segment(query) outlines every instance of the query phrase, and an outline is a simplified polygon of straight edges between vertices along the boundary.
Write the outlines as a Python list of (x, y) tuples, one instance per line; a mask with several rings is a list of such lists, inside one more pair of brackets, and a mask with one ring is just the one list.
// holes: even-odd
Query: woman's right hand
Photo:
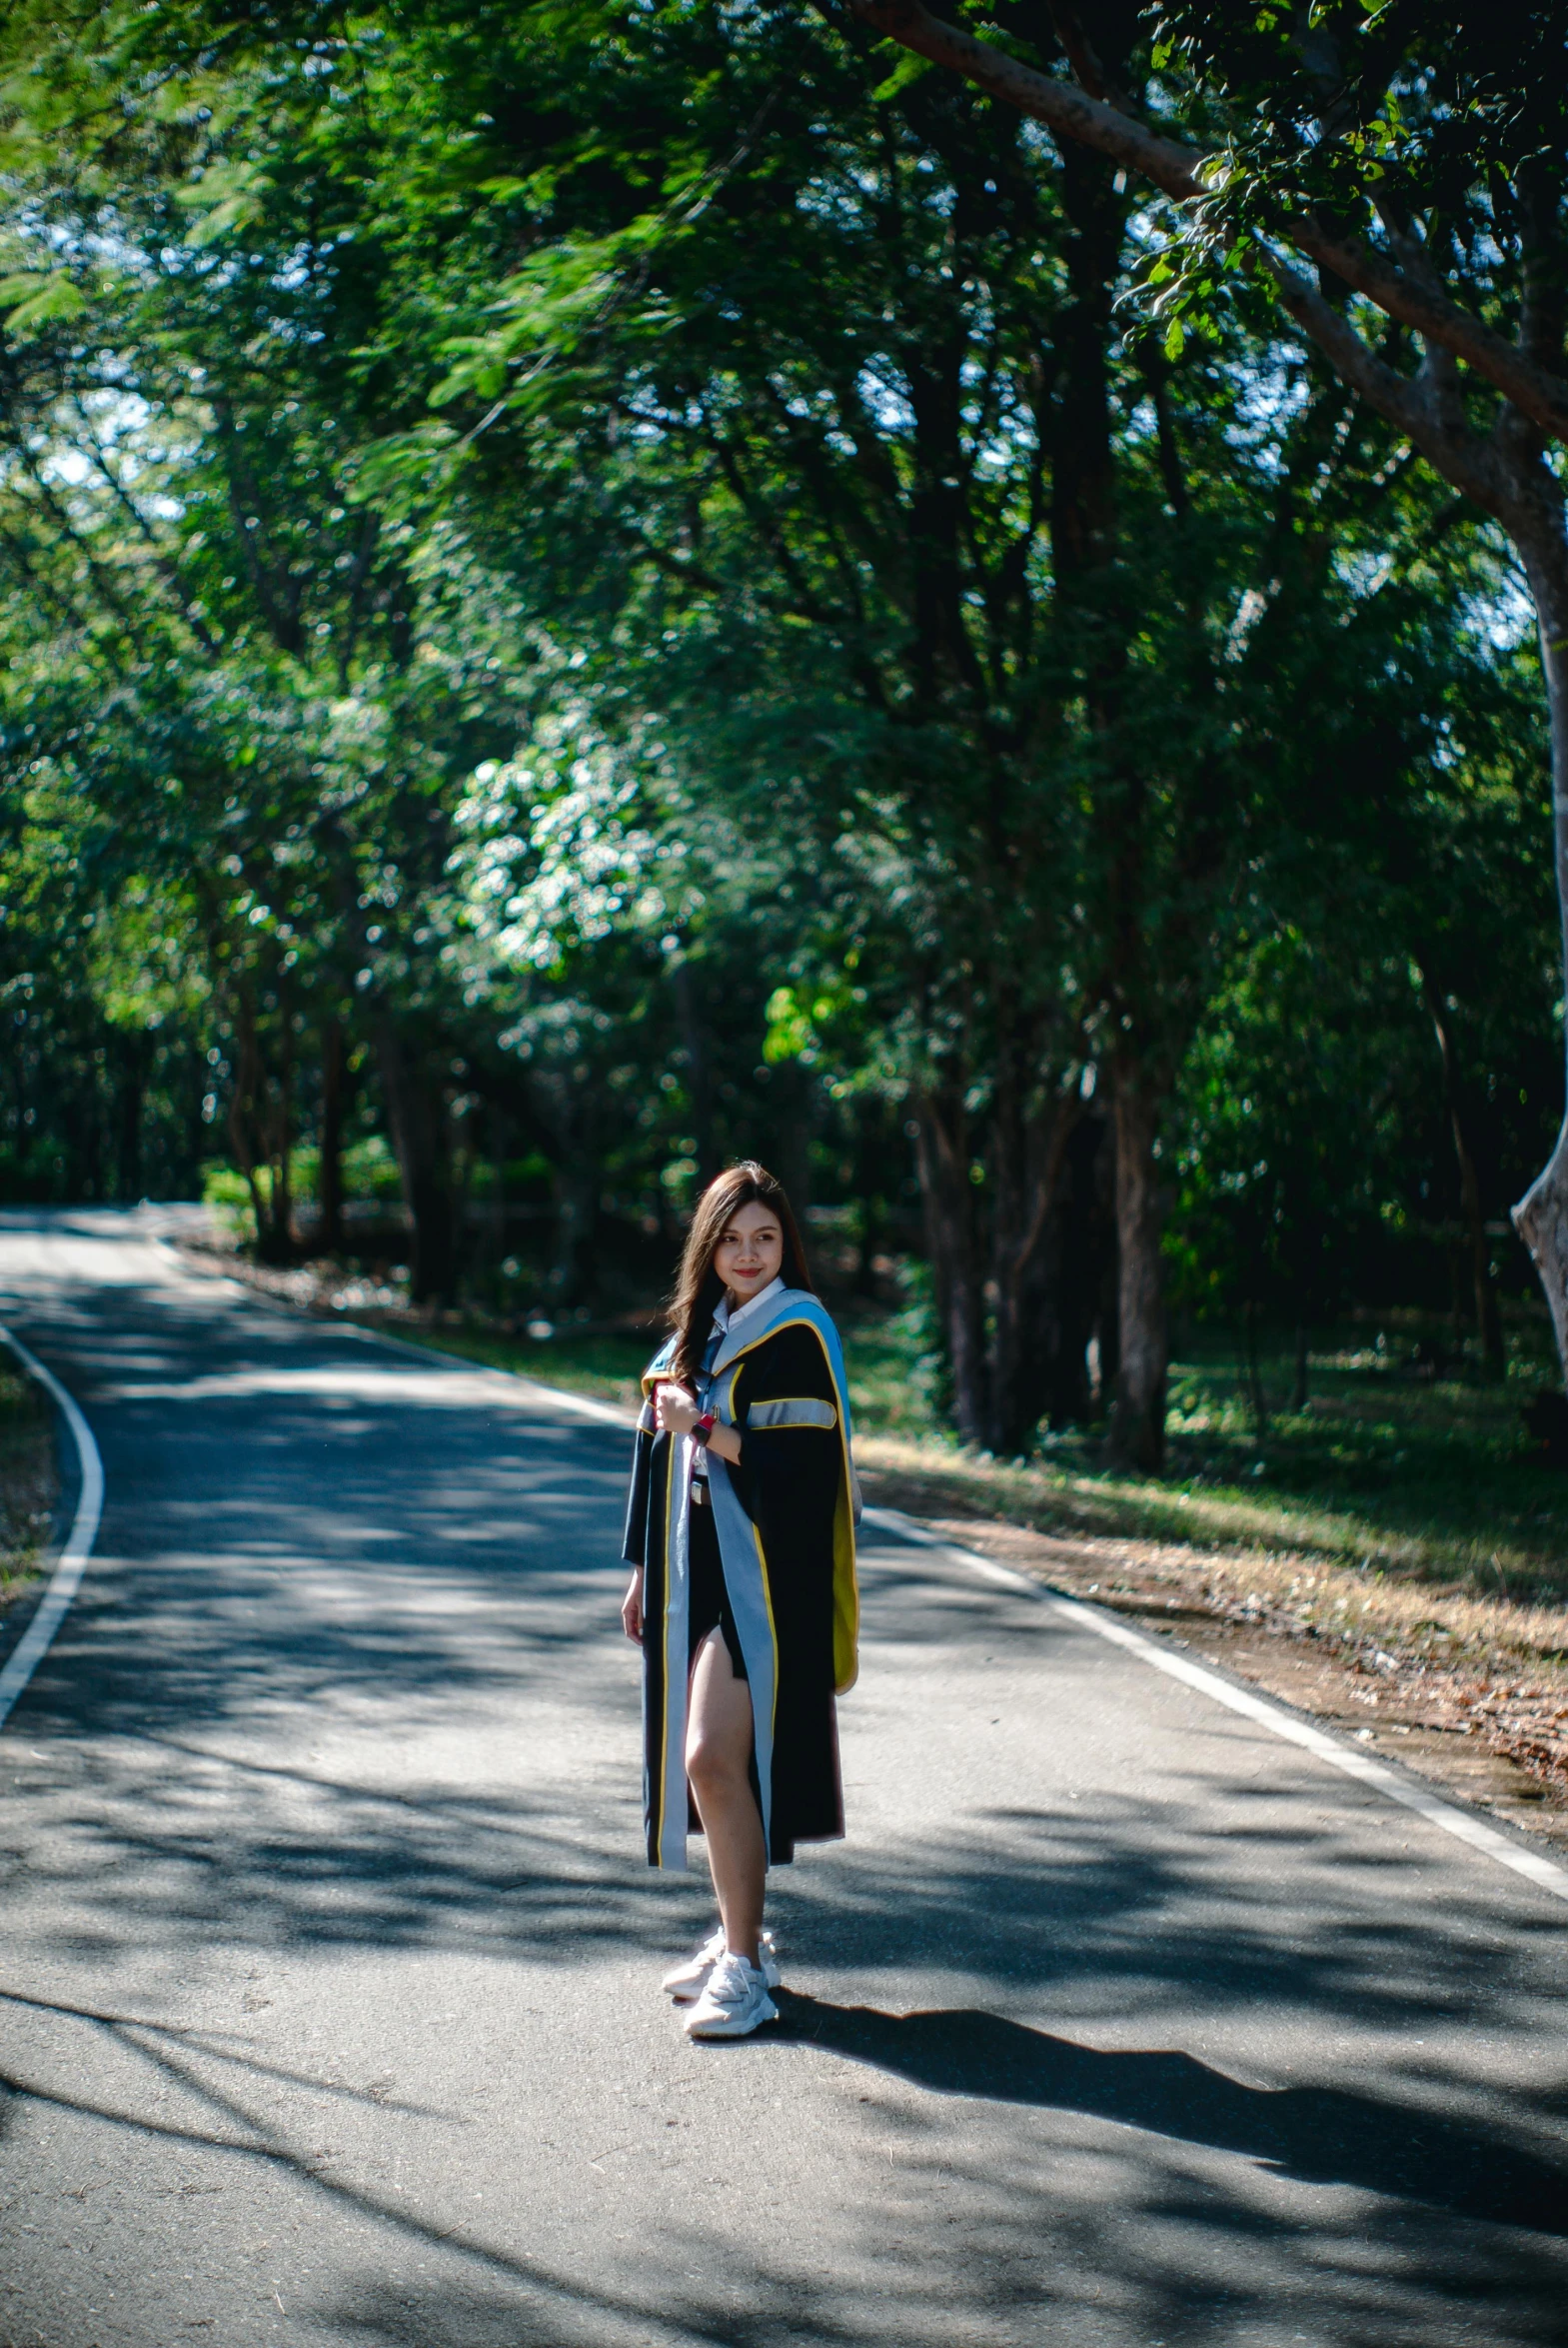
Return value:
[(660, 1431), (683, 1435), (691, 1432), (700, 1417), (695, 1396), (686, 1388), (673, 1380), (661, 1380), (656, 1387), (654, 1396), (656, 1424)]
[(623, 1624), (627, 1636), (636, 1643), (642, 1645), (644, 1633), (644, 1569), (638, 1566), (633, 1572), (621, 1609)]

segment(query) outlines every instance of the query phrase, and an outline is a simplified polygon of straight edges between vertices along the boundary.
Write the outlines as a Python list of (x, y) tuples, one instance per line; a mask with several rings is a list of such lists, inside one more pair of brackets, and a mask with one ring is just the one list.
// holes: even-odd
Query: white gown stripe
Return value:
[(833, 1405), (817, 1397), (785, 1397), (751, 1403), (745, 1424), (751, 1428), (810, 1427), (823, 1430), (834, 1428), (838, 1422), (838, 1413)]
[(664, 1867), (683, 1871), (687, 1868), (688, 1798), (685, 1754), (688, 1702), (688, 1655), (690, 1607), (690, 1494), (692, 1443), (683, 1437), (672, 1453), (667, 1556), (668, 1581), (665, 1611), (665, 1729), (663, 1759), (664, 1776), (659, 1860)]

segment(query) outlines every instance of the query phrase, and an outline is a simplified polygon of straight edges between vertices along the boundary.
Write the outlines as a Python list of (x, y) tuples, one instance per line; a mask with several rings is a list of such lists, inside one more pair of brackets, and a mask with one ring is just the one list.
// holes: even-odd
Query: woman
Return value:
[(741, 2037), (778, 2015), (769, 1992), (780, 1979), (763, 1926), (766, 1867), (791, 1859), (796, 1840), (834, 1838), (843, 1832), (833, 1697), (854, 1683), (857, 1624), (849, 1415), (838, 1335), (811, 1288), (796, 1227), (782, 1185), (758, 1164), (748, 1161), (721, 1174), (702, 1194), (686, 1244), (672, 1310), (672, 1335), (647, 1370), (623, 1553), (634, 1568), (622, 1610), (625, 1628), (643, 1648), (646, 1818), (650, 1864), (684, 1869), (688, 1831), (704, 1831), (722, 1920), (710, 1941), (665, 1981), (695, 2037)]

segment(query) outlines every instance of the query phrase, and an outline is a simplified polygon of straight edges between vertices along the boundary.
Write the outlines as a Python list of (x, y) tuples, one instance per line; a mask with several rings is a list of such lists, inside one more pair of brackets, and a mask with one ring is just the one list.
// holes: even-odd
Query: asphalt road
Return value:
[(0, 1217), (0, 1309), (81, 1398), (104, 1453), (108, 1504), (83, 1594), (0, 1740), (0, 2342), (23, 2348), (319, 2343), (327, 2348), (645, 2348), (1049, 2343), (1055, 2348), (1411, 2348), (1568, 2342), (1568, 2061), (1562, 1904), (1261, 1729), (935, 1550), (868, 1543), (863, 1678), (842, 1709), (849, 1839), (775, 1876), (788, 1992), (779, 2030), (735, 2048), (687, 2043), (656, 1986), (666, 1959), (708, 1923), (702, 1876), (655, 1878), (640, 1863), (636, 1668), (617, 1626), (624, 1434), (517, 1384), (277, 1313), (232, 1286), (181, 1274), (122, 1216)]

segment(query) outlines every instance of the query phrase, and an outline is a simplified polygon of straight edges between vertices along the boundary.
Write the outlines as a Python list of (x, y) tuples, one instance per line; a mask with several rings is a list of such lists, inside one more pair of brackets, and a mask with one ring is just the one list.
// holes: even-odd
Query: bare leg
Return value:
[(735, 1675), (723, 1634), (717, 1628), (700, 1645), (692, 1676), (686, 1763), (708, 1844), (709, 1859), (729, 1949), (759, 1965), (766, 1873), (762, 1820), (750, 1777), (753, 1743), (753, 1715), (749, 1684)]

